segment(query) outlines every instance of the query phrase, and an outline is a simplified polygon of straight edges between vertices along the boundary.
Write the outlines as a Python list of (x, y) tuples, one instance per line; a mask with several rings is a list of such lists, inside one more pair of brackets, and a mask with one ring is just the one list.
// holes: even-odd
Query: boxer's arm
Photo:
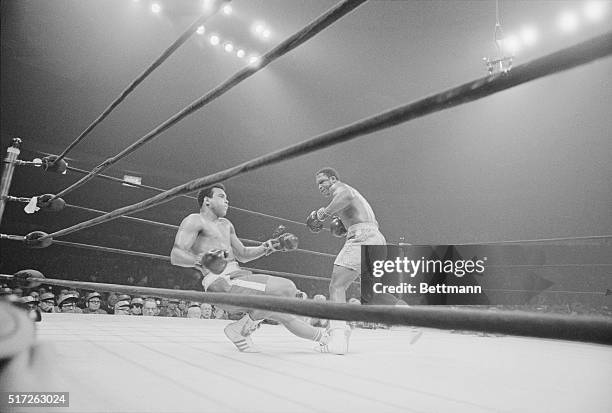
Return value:
[(351, 202), (355, 199), (355, 195), (353, 190), (349, 188), (345, 188), (335, 194), (332, 200), (328, 206), (324, 208), (324, 213), (329, 216), (334, 215), (341, 211), (351, 204)]
[(199, 224), (194, 217), (190, 215), (183, 220), (178, 230), (170, 256), (171, 262), (174, 265), (184, 267), (196, 267), (196, 263), (199, 262), (199, 257), (191, 251), (191, 247), (194, 245), (200, 230)]
[(265, 255), (267, 250), (264, 245), (249, 247), (244, 246), (244, 245), (237, 236), (234, 227), (230, 222), (230, 243), (235, 257), (237, 261), (242, 262), (248, 262), (252, 260), (256, 259)]

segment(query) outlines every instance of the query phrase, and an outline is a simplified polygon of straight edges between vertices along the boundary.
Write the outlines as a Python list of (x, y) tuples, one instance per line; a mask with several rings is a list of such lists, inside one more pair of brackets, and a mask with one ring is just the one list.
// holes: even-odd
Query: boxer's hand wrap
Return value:
[(342, 237), (346, 236), (347, 232), (346, 228), (339, 217), (335, 216), (331, 219), (330, 226), (330, 230), (332, 234), (333, 235), (337, 237)]
[(309, 215), (306, 221), (307, 226), (311, 232), (316, 233), (320, 232), (323, 228), (323, 222), (317, 219), (317, 211), (312, 211)]
[(209, 251), (198, 258), (195, 264), (196, 268), (198, 267), (202, 267), (207, 269), (211, 272), (215, 274), (219, 274), (223, 272), (227, 265), (227, 259), (228, 255), (227, 251), (218, 249), (214, 249)]
[(293, 234), (289, 233), (282, 233), (279, 237), (271, 239), (267, 241), (262, 244), (264, 247), (266, 256), (279, 251), (288, 251), (297, 249), (299, 241), (298, 237)]
[(326, 208), (322, 207), (316, 211), (316, 215), (318, 220), (323, 222), (323, 221), (327, 220), (330, 216), (326, 211)]

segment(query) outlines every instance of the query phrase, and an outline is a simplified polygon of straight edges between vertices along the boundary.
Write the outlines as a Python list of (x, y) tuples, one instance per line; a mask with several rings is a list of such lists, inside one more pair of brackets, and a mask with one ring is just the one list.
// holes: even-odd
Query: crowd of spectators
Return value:
[(100, 314), (139, 316), (174, 317), (213, 319), (237, 319), (241, 315), (227, 312), (210, 304), (190, 301), (150, 297), (132, 296), (125, 294), (101, 293), (93, 291), (75, 290), (64, 288), (53, 291), (51, 286), (44, 285), (33, 289), (11, 288), (3, 283), (0, 287), (0, 296), (10, 297), (11, 300), (21, 304), (29, 310), (44, 313), (67, 313)]
[[(167, 317), (210, 319), (223, 319), (236, 320), (243, 316), (241, 312), (233, 313), (207, 303), (163, 298), (132, 296), (126, 294), (100, 293), (95, 291), (75, 290), (60, 288), (56, 293), (52, 292), (52, 286), (42, 286), (31, 289), (16, 288), (12, 289), (6, 285), (1, 285), (0, 290), (0, 295), (10, 296), (19, 302), (30, 311), (38, 311), (47, 313), (109, 314), (113, 315)], [(366, 322), (349, 322), (350, 328), (388, 328), (386, 324)], [(306, 321), (317, 327), (329, 327), (329, 320), (325, 319), (305, 317)], [(326, 301), (327, 297), (321, 294), (317, 294), (313, 296), (313, 301)], [(297, 296), (302, 299), (310, 299), (305, 292), (300, 291)], [(360, 305), (360, 301), (356, 298), (351, 298), (348, 303)], [(269, 324), (278, 324), (271, 320), (265, 320)]]
[[(140, 316), (216, 319), (228, 319), (235, 320), (241, 317), (242, 313), (231, 313), (210, 304), (183, 300), (110, 293), (82, 290), (74, 290), (46, 285), (28, 289), (16, 285), (0, 284), (0, 296), (11, 296), (13, 300), (18, 300), (25, 307), (32, 311), (64, 313), (105, 314)], [(600, 315), (612, 317), (612, 307), (605, 305), (597, 307), (590, 306), (584, 303), (574, 302), (570, 304), (547, 304), (541, 302), (531, 305), (524, 305), (470, 306), (488, 311), (494, 311), (498, 309), (574, 315)], [(349, 322), (350, 327), (369, 328), (387, 328), (385, 324), (365, 322)], [(329, 320), (314, 318), (307, 318), (308, 322), (317, 327), (328, 327)], [(316, 301), (326, 301), (327, 297), (322, 294), (314, 294), (312, 299)], [(351, 298), (347, 301), (351, 304), (360, 305), (359, 299)], [(309, 299), (308, 294), (300, 291), (298, 298)], [(176, 285), (175, 288), (179, 289), (181, 285)]]

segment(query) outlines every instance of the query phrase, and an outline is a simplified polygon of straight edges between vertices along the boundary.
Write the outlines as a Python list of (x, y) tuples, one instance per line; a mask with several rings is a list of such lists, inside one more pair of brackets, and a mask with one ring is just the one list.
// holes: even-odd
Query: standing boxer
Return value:
[[(319, 190), (324, 196), (333, 198), (328, 205), (310, 213), (306, 223), (311, 232), (318, 232), (322, 230), (324, 221), (331, 218), (330, 228), (333, 235), (346, 238), (345, 244), (335, 259), (329, 288), (330, 294), (330, 301), (346, 303), (346, 289), (361, 275), (361, 245), (385, 245), (386, 241), (379, 228), (375, 215), (369, 203), (357, 190), (345, 183), (340, 181), (338, 173), (332, 168), (327, 167), (319, 170), (315, 175), (315, 180)], [(337, 354), (344, 354), (348, 352), (350, 329), (345, 321), (330, 320), (330, 341), (325, 345), (321, 346), (321, 351)]]

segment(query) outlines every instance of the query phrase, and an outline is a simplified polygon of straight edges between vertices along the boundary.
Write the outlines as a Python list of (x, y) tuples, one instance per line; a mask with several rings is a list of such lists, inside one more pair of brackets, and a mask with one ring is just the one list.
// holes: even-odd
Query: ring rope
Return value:
[(577, 294), (600, 295), (607, 295), (605, 291), (578, 291), (556, 290), (546, 290), (540, 291), (542, 290), (526, 289), (483, 289), (483, 291), (490, 292), (509, 292), (513, 293), (517, 292), (526, 293), (524, 292), (530, 293), (547, 294), (545, 293), (573, 294)]
[(378, 114), (345, 126), (326, 132), (315, 137), (253, 159), (228, 169), (187, 182), (141, 202), (124, 207), (107, 214), (41, 237), (40, 240), (64, 235), (114, 219), (122, 215), (143, 210), (168, 201), (179, 196), (228, 179), (244, 173), (296, 157), (346, 141), (436, 112), (476, 100), (547, 75), (557, 73), (608, 56), (612, 53), (612, 31), (518, 66), (510, 72), (493, 74), (483, 78), (475, 80), (428, 97)]
[[(515, 240), (489, 241), (481, 242), (459, 243), (452, 243), (449, 245), (460, 246), (483, 245), (498, 245), (505, 244), (528, 243), (550, 242), (563, 241), (576, 241), (606, 239), (612, 239), (612, 235), (594, 235), (590, 236), (581, 236), (531, 239)], [(150, 186), (128, 182), (122, 179), (102, 174), (99, 174), (98, 177), (111, 180), (117, 182), (155, 191), (160, 193), (166, 190)], [(230, 208), (244, 212), (289, 222), (300, 225), (306, 226), (305, 222), (300, 222), (259, 212), (241, 208), (230, 206)], [(40, 164), (29, 161), (18, 160), (12, 161), (17, 165), (29, 165), (40, 166)], [(29, 198), (23, 198), (7, 196), (6, 199), (9, 201), (29, 202)], [(66, 169), (86, 174), (89, 171), (69, 166)], [(180, 196), (196, 200), (198, 199), (190, 195), (182, 195)], [(330, 228), (323, 228), (328, 231)]]
[[(122, 249), (67, 241), (61, 241), (57, 240), (53, 244), (90, 250), (107, 252), (152, 259), (161, 261), (170, 262), (170, 257), (163, 255)], [(246, 270), (256, 273), (292, 278), (309, 279), (329, 282), (331, 278), (278, 271), (249, 267), (240, 267)], [(0, 234), (0, 239), (4, 239), (14, 241), (24, 241), (24, 236), (4, 234)]]
[(525, 243), (550, 242), (561, 241), (574, 241), (604, 239), (611, 239), (612, 235), (595, 235), (593, 236), (564, 237), (550, 238), (533, 239), (521, 240), (515, 240), (493, 241), (473, 243), (457, 243), (452, 245), (458, 246), (481, 245), (495, 245), (502, 244)]
[(579, 267), (583, 268), (594, 267), (608, 267), (612, 266), (612, 263), (566, 263), (564, 264), (521, 264), (487, 265), (487, 268), (574, 268)]
[[(304, 222), (295, 221), (290, 219), (275, 216), (259, 212), (233, 206), (230, 206), (231, 209), (267, 218), (283, 221), (302, 226), (307, 226)], [(160, 193), (167, 190), (163, 189), (147, 185), (139, 184), (128, 182), (120, 178), (102, 174), (97, 174), (96, 177), (141, 188), (151, 190)], [(68, 170), (88, 175), (89, 171), (83, 169), (67, 166)], [(192, 199), (197, 201), (197, 197), (186, 194), (180, 196), (191, 199)], [(324, 230), (329, 231), (329, 228), (324, 228)]]
[[(140, 223), (144, 223), (175, 230), (178, 230), (178, 226), (171, 224), (155, 221), (145, 219), (126, 215), (120, 218)], [(297, 248), (292, 251), (330, 258), (335, 258), (335, 255), (327, 253), (316, 251), (301, 248)], [(102, 215), (103, 214), (107, 214), (108, 212), (100, 210), (66, 203), (65, 207), (81, 210)], [(4, 198), (8, 201), (26, 203), (30, 202), (31, 198), (8, 196)], [(244, 243), (253, 246), (258, 246), (263, 243), (260, 241), (240, 237), (239, 240)]]
[[(436, 306), (404, 306), (358, 305), (266, 296), (245, 295), (222, 293), (214, 293), (98, 283), (71, 281), (47, 278), (43, 280), (29, 276), (28, 281), (35, 281), (51, 285), (57, 285), (91, 290), (112, 292), (172, 299), (179, 299), (216, 304), (222, 304), (327, 319), (354, 321), (382, 322), (394, 325), (416, 326), (443, 329), (478, 331), (513, 335), (598, 343), (610, 345), (612, 341), (612, 318), (597, 316), (547, 314), (505, 310), (485, 311), (469, 308), (452, 308)], [(2, 275), (8, 278), (15, 277)]]
[[(170, 262), (170, 257), (163, 255), (122, 249), (67, 241), (62, 241), (56, 240), (53, 244), (78, 248), (115, 253), (132, 256), (136, 256)], [(611, 266), (612, 264), (582, 263), (577, 263), (573, 264), (549, 264), (539, 265), (535, 264), (531, 265), (514, 264), (500, 265), (488, 265), (487, 268), (547, 268), (592, 267)], [(257, 273), (262, 273), (277, 276), (329, 281), (330, 278), (263, 269), (248, 267), (241, 267), (247, 270)], [(543, 292), (539, 290), (511, 289), (487, 289), (483, 288), (483, 291), (500, 292)], [(6, 239), (16, 241), (23, 241), (24, 236), (0, 234), (0, 239)], [(596, 292), (564, 291), (551, 290), (545, 292), (558, 293), (571, 293), (600, 294)], [(355, 284), (361, 284), (356, 279)]]
[(257, 66), (248, 66), (237, 72), (227, 80), (187, 106), (113, 157), (106, 160), (96, 167), (88, 174), (75, 183), (56, 194), (51, 200), (62, 196), (79, 187), (90, 180), (97, 174), (101, 172), (142, 146), (169, 128), (222, 95), (278, 58), (299, 46), (366, 1), (367, 0), (344, 0), (306, 26), (302, 29), (285, 40), (261, 57), (260, 62)]
[(211, 10), (200, 17), (185, 30), (174, 43), (173, 43), (146, 69), (124, 90), (120, 94), (79, 136), (53, 161), (53, 164), (61, 160), (79, 143), (100, 123), (143, 81), (158, 67), (168, 58), (195, 33), (199, 26), (203, 25), (208, 19), (217, 13), (223, 3), (230, 1), (228, 0), (223, 0), (215, 3), (214, 7), (211, 7)]
[[(169, 261), (169, 257), (161, 255), (107, 247), (72, 242), (66, 241), (54, 240), (53, 244), (77, 247), (80, 248), (112, 252), (157, 259)], [(612, 266), (610, 263), (567, 263), (563, 264), (493, 264), (487, 265), (487, 268), (570, 268), (607, 267)], [(0, 239), (5, 239), (23, 242), (25, 236), (0, 234)], [(336, 258), (333, 254), (322, 253), (315, 251), (295, 249), (297, 251)], [(240, 239), (249, 243), (260, 245), (260, 241), (245, 239)], [(275, 273), (271, 273), (268, 275), (289, 274), (297, 276), (298, 274), (279, 272)], [(256, 268), (255, 271), (265, 271)], [(155, 223), (153, 220), (148, 222)], [(328, 277), (323, 279), (329, 280)], [(505, 291), (513, 291), (511, 290), (502, 290)], [(254, 270), (249, 268), (245, 269)]]

